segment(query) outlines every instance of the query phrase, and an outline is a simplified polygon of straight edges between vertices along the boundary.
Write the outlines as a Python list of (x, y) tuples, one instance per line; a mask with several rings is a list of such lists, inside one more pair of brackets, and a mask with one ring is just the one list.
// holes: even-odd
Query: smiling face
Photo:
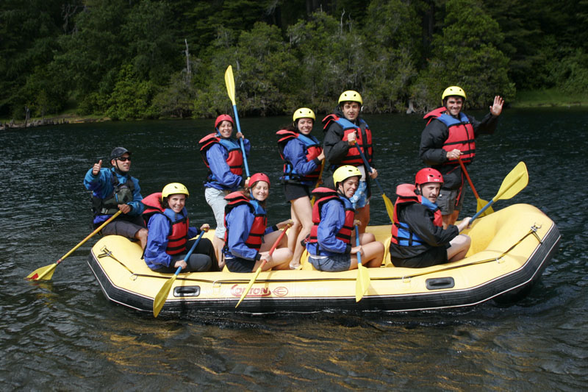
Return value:
[(441, 186), (441, 183), (429, 182), (431, 183), (426, 183), (421, 185), (420, 188), (421, 195), (429, 200), (430, 202), (435, 203), (439, 195)]
[(352, 121), (356, 120), (359, 115), (360, 109), (361, 108), (359, 103), (357, 102), (344, 102), (341, 107), (341, 109), (344, 115), (347, 120)]
[(122, 174), (126, 173), (130, 170), (131, 164), (131, 159), (129, 154), (125, 153), (120, 157), (111, 160), (111, 162), (112, 166), (116, 167)]
[(183, 194), (176, 194), (168, 196), (167, 201), (168, 204), (170, 209), (176, 213), (180, 213), (183, 209), (185, 206), (186, 200), (186, 196)]
[(307, 135), (311, 133), (313, 126), (314, 121), (310, 118), (300, 118), (298, 121), (297, 128), (298, 126), (298, 131), (302, 134)]
[(223, 121), (219, 124), (218, 129), (220, 134), (222, 138), (230, 138), (232, 134), (233, 130), (233, 126), (231, 122), (227, 121)]
[(348, 199), (352, 197), (355, 193), (359, 185), (359, 177), (355, 176), (347, 179), (341, 183), (339, 183), (338, 188), (339, 192), (343, 194)]
[(452, 116), (458, 116), (462, 109), (463, 105), (463, 98), (458, 96), (451, 96), (447, 98), (447, 100), (446, 105), (445, 105), (449, 112)]
[(250, 190), (250, 193), (252, 197), (256, 200), (260, 202), (262, 202), (266, 200), (269, 194), (269, 185), (267, 182), (263, 181), (257, 181)]

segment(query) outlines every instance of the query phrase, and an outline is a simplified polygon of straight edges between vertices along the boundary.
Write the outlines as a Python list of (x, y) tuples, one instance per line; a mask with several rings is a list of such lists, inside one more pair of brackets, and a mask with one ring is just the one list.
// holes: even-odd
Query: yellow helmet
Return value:
[(333, 180), (336, 188), (339, 183), (343, 182), (351, 177), (355, 177), (356, 176), (361, 177), (361, 173), (357, 167), (349, 165), (345, 165), (340, 167), (336, 169), (333, 175)]
[(357, 102), (361, 105), (363, 105), (363, 101), (361, 96), (357, 91), (351, 90), (347, 90), (342, 93), (339, 98), (338, 103), (340, 104), (343, 102)]
[(316, 120), (315, 114), (314, 113), (311, 109), (307, 108), (299, 108), (294, 112), (293, 116), (293, 120), (294, 122), (299, 119), (302, 118), (310, 118), (314, 120)]
[(162, 198), (165, 198), (171, 195), (178, 194), (183, 194), (187, 196), (189, 196), (189, 192), (187, 188), (183, 184), (179, 183), (169, 183), (163, 188), (162, 193)]
[(464, 90), (461, 88), (457, 86), (451, 86), (447, 88), (443, 92), (442, 96), (442, 100), (445, 100), (446, 97), (451, 96), (458, 96), (463, 97), (464, 101), (466, 99), (466, 95)]

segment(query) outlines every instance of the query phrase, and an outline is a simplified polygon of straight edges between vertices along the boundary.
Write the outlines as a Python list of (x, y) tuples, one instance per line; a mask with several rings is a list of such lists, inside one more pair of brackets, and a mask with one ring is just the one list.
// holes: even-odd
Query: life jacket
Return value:
[(415, 193), (415, 185), (411, 184), (402, 184), (397, 187), (396, 192), (398, 196), (394, 206), (394, 212), (392, 229), (391, 231), (392, 235), (391, 242), (397, 245), (404, 246), (414, 246), (425, 245), (424, 241), (411, 230), (408, 224), (399, 221), (398, 218), (399, 207), (414, 203), (420, 203), (432, 211), (434, 217), (433, 222), (435, 226), (442, 227), (443, 223), (441, 211), (438, 206), (422, 196)]
[(256, 200), (248, 198), (241, 192), (233, 192), (224, 197), (228, 203), (225, 208), (225, 214), (224, 221), (226, 230), (224, 239), (226, 244), (228, 243), (228, 235), (229, 227), (226, 218), (232, 209), (240, 205), (247, 204), (251, 212), (255, 217), (253, 223), (249, 231), (249, 235), (245, 242), (246, 246), (253, 249), (259, 250), (261, 247), (264, 234), (267, 227), (267, 218), (265, 209)]
[(318, 226), (322, 219), (321, 212), (323, 205), (333, 200), (340, 202), (345, 210), (345, 220), (342, 227), (335, 235), (335, 237), (349, 245), (351, 241), (351, 234), (354, 227), (353, 222), (354, 224), (355, 211), (349, 201), (342, 199), (336, 191), (325, 187), (319, 187), (312, 192), (317, 198), (313, 207), (312, 214), (312, 220), (314, 224), (308, 237), (307, 242), (311, 244), (316, 244), (316, 255), (321, 255), (321, 250), (318, 241)]
[[(446, 107), (441, 107), (430, 112), (423, 117), (429, 120), (429, 124), (433, 119), (437, 119), (448, 127), (449, 135), (442, 147), (446, 151), (450, 151), (454, 149), (458, 149), (462, 152), (461, 159), (464, 163), (469, 163), (475, 158), (475, 135), (473, 126), (466, 115), (462, 112), (459, 113), (459, 119), (457, 119), (447, 113)], [(456, 165), (457, 161), (447, 161), (443, 164), (450, 165)]]
[[(344, 134), (342, 140), (347, 142), (350, 133), (357, 132), (356, 142), (362, 150), (362, 151), (368, 162), (371, 166), (373, 156), (372, 135), (368, 125), (363, 119), (359, 118), (360, 126), (358, 126), (346, 119), (338, 116), (334, 114), (330, 114), (323, 119), (324, 131), (326, 131), (331, 123), (331, 122), (335, 122), (342, 127)], [(347, 155), (337, 166), (348, 165), (358, 166), (365, 165), (356, 147), (350, 147)], [(365, 133), (362, 129), (363, 125), (365, 129)]]
[(119, 180), (116, 172), (114, 168), (112, 168), (111, 182), (113, 187), (113, 192), (103, 199), (93, 195), (91, 199), (92, 205), (92, 209), (95, 215), (112, 215), (118, 211), (118, 204), (126, 204), (134, 199), (133, 193), (135, 188), (134, 182), (128, 172), (125, 176), (127, 181), (122, 184)]
[(307, 182), (314, 183), (318, 180), (320, 173), (320, 167), (318, 167), (312, 172), (305, 175), (301, 175), (297, 173), (292, 164), (286, 158), (283, 152), (286, 145), (290, 140), (297, 139), (303, 143), (305, 156), (307, 163), (318, 157), (322, 153), (322, 148), (318, 140), (312, 135), (307, 136), (294, 131), (285, 130), (281, 130), (276, 133), (280, 138), (278, 141), (278, 147), (281, 158), (285, 162), (283, 170), (284, 174), (281, 178), (284, 182), (291, 182), (298, 183)]
[(143, 215), (146, 225), (152, 216), (159, 213), (164, 215), (168, 220), (170, 224), (170, 230), (167, 238), (168, 242), (167, 244), (166, 253), (170, 255), (176, 255), (185, 252), (188, 239), (189, 221), (187, 215), (187, 211), (185, 208), (178, 214), (168, 208), (164, 209), (161, 203), (162, 192), (157, 192), (146, 197), (141, 201), (145, 205), (145, 209)]
[(218, 180), (210, 170), (210, 166), (206, 156), (207, 151), (215, 144), (218, 143), (228, 151), (228, 156), (226, 160), (230, 170), (234, 174), (240, 176), (243, 174), (243, 154), (239, 144), (236, 140), (221, 138), (215, 133), (211, 133), (200, 140), (199, 143), (201, 147), (200, 150), (201, 155), (206, 166), (209, 168), (208, 181), (216, 181)]

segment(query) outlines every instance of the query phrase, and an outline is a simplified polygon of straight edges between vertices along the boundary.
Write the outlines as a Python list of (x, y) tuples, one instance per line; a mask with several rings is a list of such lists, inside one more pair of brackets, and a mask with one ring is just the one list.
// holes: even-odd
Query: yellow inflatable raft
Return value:
[[(317, 272), (306, 262), (300, 270), (262, 272), (237, 310), (255, 313), (289, 311), (305, 312), (332, 309), (407, 311), (471, 306), (493, 299), (509, 301), (523, 297), (540, 275), (558, 249), (560, 238), (559, 230), (551, 219), (531, 205), (517, 204), (476, 220), (467, 233), (472, 237), (472, 245), (466, 258), (457, 262), (419, 269), (393, 267), (387, 254), (382, 268), (369, 268), (370, 285), (367, 294), (356, 303), (355, 288), (358, 271), (332, 272)], [(154, 298), (171, 275), (152, 272), (141, 259), (142, 251), (139, 245), (119, 236), (105, 236), (93, 246), (88, 263), (108, 300), (142, 311), (152, 312)], [(254, 274), (224, 272), (182, 273), (176, 278), (162, 311), (202, 310), (206, 311), (233, 310)], [(390, 226), (376, 226), (368, 228), (388, 250), (390, 239)]]

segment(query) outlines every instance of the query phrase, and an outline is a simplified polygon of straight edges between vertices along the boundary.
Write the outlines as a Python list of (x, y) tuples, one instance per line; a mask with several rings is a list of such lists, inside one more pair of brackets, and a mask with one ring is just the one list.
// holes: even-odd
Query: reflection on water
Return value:
[[(212, 129), (213, 120), (86, 124), (13, 131), (0, 134), (2, 204), (0, 208), (0, 310), (0, 365), (4, 389), (146, 389), (179, 388), (270, 389), (494, 389), (525, 390), (538, 389), (576, 390), (588, 388), (588, 342), (585, 334), (588, 275), (586, 251), (588, 226), (585, 209), (580, 207), (585, 191), (578, 175), (588, 170), (584, 156), (588, 143), (583, 135), (588, 126), (588, 112), (577, 110), (509, 110), (504, 114), (497, 134), (479, 139), (477, 160), (469, 172), (481, 197), (488, 200), (496, 194), (503, 179), (519, 160), (525, 160), (530, 174), (530, 185), (511, 201), (497, 201), (496, 209), (517, 202), (532, 203), (544, 211), (558, 224), (563, 236), (560, 251), (530, 296), (515, 305), (500, 307), (488, 304), (464, 310), (405, 314), (332, 312), (254, 316), (230, 313), (184, 313), (180, 317), (163, 315), (156, 319), (107, 302), (86, 264), (91, 241), (59, 265), (51, 282), (29, 283), (22, 279), (33, 270), (56, 261), (90, 232), (89, 194), (82, 187), (82, 177), (95, 160), (106, 157), (114, 145), (122, 145), (133, 151), (132, 173), (139, 178), (144, 196), (172, 181), (184, 182), (192, 192), (187, 207), (194, 222), (212, 222), (212, 213), (204, 201), (202, 184), (206, 171), (197, 150), (197, 140)], [(416, 151), (423, 124), (418, 116), (368, 116), (375, 137), (376, 164), (383, 187), (390, 196), (397, 184), (410, 181), (421, 166)], [(281, 166), (273, 133), (290, 120), (286, 118), (242, 119), (242, 128), (255, 147), (250, 162), (252, 171), (264, 170), (277, 185)], [(286, 219), (289, 213), (280, 186), (273, 186), (269, 206), (270, 222)], [(372, 200), (372, 211), (384, 210), (383, 200), (377, 193)], [(372, 224), (387, 224), (387, 215), (373, 213)], [(477, 206), (470, 193), (464, 209), (471, 214)]]

